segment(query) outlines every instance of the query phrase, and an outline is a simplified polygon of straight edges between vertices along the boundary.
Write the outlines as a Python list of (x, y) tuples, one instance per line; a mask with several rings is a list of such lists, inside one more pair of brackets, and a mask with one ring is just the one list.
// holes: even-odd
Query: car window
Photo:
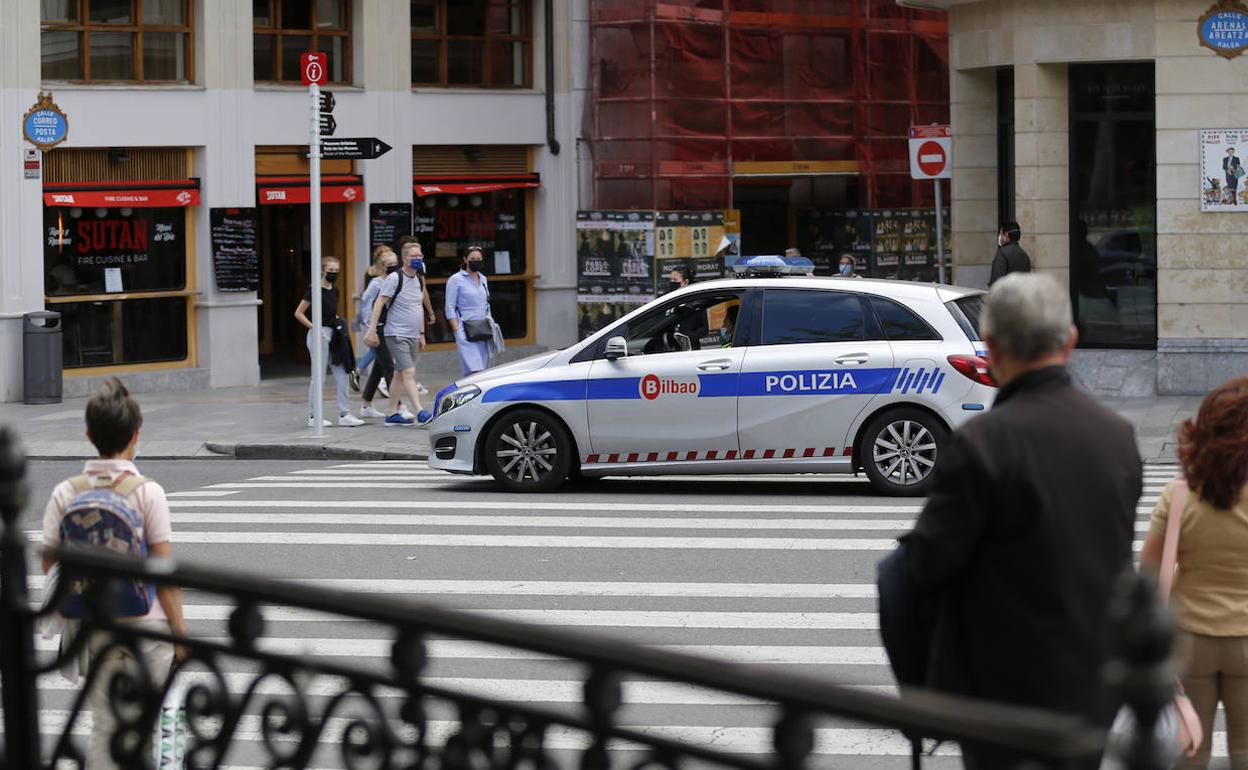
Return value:
[(762, 323), (762, 344), (767, 345), (830, 342), (861, 341), (866, 339), (866, 321), (863, 304), (858, 295), (842, 292), (801, 290), (769, 289), (764, 292)]
[(947, 304), (956, 320), (970, 339), (974, 341), (982, 341), (982, 335), (980, 329), (980, 318), (985, 294), (979, 293), (964, 296)]
[(913, 311), (892, 300), (877, 296), (870, 299), (886, 340), (895, 341), (926, 341), (943, 339), (935, 330)]
[(735, 337), (737, 320), (743, 293), (735, 291), (697, 294), (675, 303), (666, 303), (640, 315), (621, 328), (619, 334), (627, 339), (629, 356), (724, 347), (730, 347)]

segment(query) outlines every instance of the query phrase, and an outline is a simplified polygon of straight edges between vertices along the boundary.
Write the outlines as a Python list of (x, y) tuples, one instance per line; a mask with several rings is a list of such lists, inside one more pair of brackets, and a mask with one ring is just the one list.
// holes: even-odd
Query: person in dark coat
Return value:
[(1016, 222), (1006, 222), (1001, 225), (998, 239), (999, 247), (995, 253), (991, 268), (989, 287), (1008, 274), (1031, 272), (1032, 266), (1030, 257), (1022, 248), (1019, 242), (1021, 238), (1021, 226)]
[[(927, 674), (929, 687), (958, 694), (1079, 715), (1108, 727), (1117, 704), (1104, 701), (1101, 672), (1107, 652), (1107, 617), (1113, 583), (1132, 563), (1135, 511), (1142, 489), (1142, 465), (1131, 424), (1075, 386), (1065, 364), (1076, 341), (1068, 291), (1049, 275), (1008, 275), (992, 287), (980, 318), (993, 374), (1000, 387), (993, 409), (969, 422), (942, 447), (929, 498), (912, 531), (902, 538), (906, 563), (916, 586), (941, 596)], [(966, 768), (1013, 768), (1026, 757), (967, 744), (963, 748)]]

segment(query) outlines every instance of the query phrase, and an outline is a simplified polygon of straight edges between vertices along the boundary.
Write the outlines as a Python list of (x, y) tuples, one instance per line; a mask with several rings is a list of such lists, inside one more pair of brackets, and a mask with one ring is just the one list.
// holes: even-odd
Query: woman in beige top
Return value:
[[(1231, 768), (1248, 768), (1248, 376), (1227, 382), (1207, 395), (1194, 419), (1187, 420), (1180, 429), (1179, 459), (1191, 493), (1182, 512), (1177, 561), (1179, 565), (1170, 600), (1180, 630), (1179, 655), (1183, 670), (1182, 683), (1199, 714), (1206, 737), (1197, 756), (1182, 763), (1181, 768), (1204, 768), (1208, 764), (1218, 701), (1224, 704)], [(1155, 571), (1159, 569), (1173, 486), (1169, 484), (1159, 500), (1141, 556), (1141, 565)]]

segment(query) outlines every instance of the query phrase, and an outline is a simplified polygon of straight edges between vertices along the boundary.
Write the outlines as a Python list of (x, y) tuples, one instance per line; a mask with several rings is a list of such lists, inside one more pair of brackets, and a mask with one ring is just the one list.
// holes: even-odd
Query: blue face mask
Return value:
[(413, 258), (409, 260), (409, 267), (414, 270), (419, 271), (423, 269), (423, 258)]
[(845, 263), (839, 264), (839, 271), (841, 275), (847, 276), (851, 273), (852, 269), (852, 265)]

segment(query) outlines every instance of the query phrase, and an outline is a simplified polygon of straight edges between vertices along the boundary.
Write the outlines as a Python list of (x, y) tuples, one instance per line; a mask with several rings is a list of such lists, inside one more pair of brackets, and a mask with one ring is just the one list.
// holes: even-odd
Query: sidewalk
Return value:
[[(136, 394), (145, 415), (139, 456), (150, 459), (233, 457), (255, 459), (426, 459), (428, 451), (428, 434), (424, 428), (382, 425), (379, 419), (366, 420), (366, 424), (356, 428), (328, 427), (321, 438), (315, 438), (307, 425), (307, 378), (282, 378), (267, 380), (257, 387), (145, 394)], [(67, 399), (61, 404), (42, 406), (0, 403), (0, 423), (14, 426), (22, 437), (29, 458), (82, 458), (95, 454), (84, 436), (83, 416), (87, 399)], [(424, 407), (432, 409), (434, 394), (450, 380), (423, 380), (430, 393), (421, 397)], [(336, 423), (331, 379), (326, 390), (325, 417)], [(360, 395), (350, 392), (352, 413), (359, 415)], [(378, 396), (374, 404), (384, 410), (386, 400)]]
[[(427, 430), (415, 427), (385, 427), (376, 419), (358, 428), (325, 427), (323, 438), (314, 438), (306, 425), (306, 378), (284, 378), (265, 381), (258, 387), (138, 395), (145, 417), (140, 453), (145, 458), (235, 457), (257, 459), (426, 459), (429, 447)], [(36, 406), (0, 403), (0, 424), (14, 425), (23, 439), (27, 454), (33, 458), (85, 458), (93, 452), (84, 435), (83, 416), (86, 399), (69, 399), (58, 405)], [(1150, 461), (1173, 462), (1178, 425), (1199, 407), (1200, 397), (1157, 397), (1149, 398), (1106, 398), (1101, 400), (1135, 424), (1142, 458)], [(424, 381), (430, 393), (423, 398), (425, 407), (432, 408), (433, 395), (450, 380)], [(332, 388), (327, 388), (326, 416), (333, 420)], [(359, 414), (359, 395), (352, 392), (352, 412)]]

